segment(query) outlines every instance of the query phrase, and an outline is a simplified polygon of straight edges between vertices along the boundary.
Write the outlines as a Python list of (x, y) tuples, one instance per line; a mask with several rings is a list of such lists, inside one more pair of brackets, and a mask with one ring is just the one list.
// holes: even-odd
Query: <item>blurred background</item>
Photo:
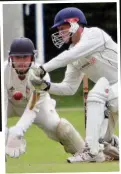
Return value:
[[(52, 32), (56, 32), (50, 30), (51, 26), (53, 25), (54, 17), (59, 10), (66, 7), (76, 7), (81, 9), (85, 14), (88, 23), (88, 27), (96, 26), (101, 28), (111, 35), (113, 39), (117, 42), (117, 19), (116, 2), (110, 2), (108, 3), (64, 3), (38, 4), (12, 4), (7, 5), (7, 4), (3, 6), (3, 16), (4, 46), (4, 55), (5, 59), (7, 59), (9, 47), (12, 40), (16, 37), (24, 36), (30, 38), (34, 42), (35, 46), (39, 53), (38, 55), (38, 59), (40, 63), (46, 62), (54, 57), (64, 50), (68, 48), (68, 45), (62, 47), (62, 49), (57, 49), (53, 44), (51, 40), (51, 36)], [(79, 107), (83, 105), (82, 94), (83, 96), (82, 89), (82, 83), (77, 92), (74, 96), (69, 96), (63, 97), (53, 96), (57, 102), (57, 107)], [(61, 68), (50, 73), (51, 79), (54, 82), (61, 82), (64, 77), (65, 68)], [(89, 81), (90, 88), (92, 87), (93, 83)]]

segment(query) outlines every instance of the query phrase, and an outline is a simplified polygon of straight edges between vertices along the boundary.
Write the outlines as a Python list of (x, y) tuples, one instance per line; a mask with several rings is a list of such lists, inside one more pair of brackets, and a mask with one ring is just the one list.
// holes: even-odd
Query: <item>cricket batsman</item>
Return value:
[[(57, 28), (58, 32), (52, 34), (52, 40), (54, 44), (57, 48), (61, 48), (64, 43), (70, 43), (69, 49), (64, 51), (60, 54), (48, 62), (38, 67), (38, 69), (33, 69), (33, 76), (31, 76), (31, 81), (34, 86), (36, 84), (35, 80), (35, 76), (41, 79), (45, 76), (46, 72), (52, 71), (58, 68), (67, 66), (64, 80), (60, 83), (54, 83), (42, 80), (40, 84), (40, 89), (43, 90), (46, 88), (50, 94), (61, 95), (73, 95), (77, 90), (85, 74), (91, 80), (95, 83), (95, 85), (88, 95), (87, 100), (87, 123), (86, 130), (85, 147), (83, 152), (78, 152), (73, 156), (68, 158), (67, 160), (69, 163), (80, 162), (102, 162), (106, 160), (105, 152), (104, 148), (107, 147), (102, 143), (100, 143), (100, 138), (105, 142), (109, 144), (111, 148), (108, 152), (111, 156), (115, 158), (114, 156), (119, 159), (119, 141), (117, 136), (113, 135), (116, 125), (118, 118), (118, 70), (117, 49), (117, 45), (107, 33), (98, 27), (94, 27), (88, 28), (86, 18), (84, 14), (80, 9), (72, 7), (61, 9), (57, 14), (56, 14), (52, 28)], [(106, 108), (108, 108), (108, 122), (107, 126), (104, 132), (105, 114)]]
[[(13, 40), (10, 47), (9, 56), (8, 61), (5, 61), (4, 70), (4, 87), (5, 99), (4, 103), (5, 109), (6, 136), (6, 155), (9, 155), (11, 157), (16, 158), (23, 154), (26, 150), (26, 141), (24, 138), (24, 134), (27, 130), (33, 123), (44, 131), (49, 138), (60, 143), (64, 146), (65, 151), (69, 153), (74, 154), (84, 148), (85, 143), (81, 136), (73, 126), (65, 118), (60, 118), (58, 114), (55, 109), (56, 103), (50, 96), (46, 88), (38, 91), (31, 83), (29, 79), (32, 73), (31, 70), (32, 66), (34, 68), (37, 66), (36, 59), (37, 54), (32, 41), (29, 38), (21, 37)], [(16, 116), (14, 115), (21, 117), (18, 121), (15, 126), (8, 128), (7, 123), (7, 119), (11, 116)], [(44, 77), (44, 80), (50, 81), (49, 75), (47, 73)]]

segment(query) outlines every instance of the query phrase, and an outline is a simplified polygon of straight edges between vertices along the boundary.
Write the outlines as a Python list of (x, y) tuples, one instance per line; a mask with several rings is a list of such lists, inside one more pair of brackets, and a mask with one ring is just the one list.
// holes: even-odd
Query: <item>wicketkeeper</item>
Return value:
[[(39, 90), (33, 86), (29, 80), (32, 73), (31, 68), (35, 68), (37, 66), (36, 59), (36, 51), (33, 43), (30, 39), (23, 37), (14, 39), (10, 47), (9, 56), (8, 61), (5, 61), (4, 70), (4, 85), (5, 83), (4, 90), (5, 101), (4, 106), (5, 106), (6, 138), (6, 154), (14, 158), (18, 157), (23, 154), (26, 150), (26, 141), (24, 138), (24, 134), (27, 130), (33, 123), (44, 131), (48, 137), (60, 143), (64, 146), (65, 151), (69, 153), (74, 154), (82, 149), (85, 145), (84, 141), (80, 135), (70, 122), (63, 118), (60, 118), (58, 114), (55, 109), (56, 101), (52, 99), (46, 89), (44, 90)], [(20, 118), (16, 125), (7, 129), (7, 118), (11, 116), (19, 116)], [(49, 75), (47, 73), (43, 80), (50, 81)]]

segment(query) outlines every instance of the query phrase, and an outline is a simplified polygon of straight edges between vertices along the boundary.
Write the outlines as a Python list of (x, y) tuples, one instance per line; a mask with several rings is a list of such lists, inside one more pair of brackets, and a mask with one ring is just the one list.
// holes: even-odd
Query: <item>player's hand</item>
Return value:
[(104, 151), (103, 151), (105, 155), (106, 155), (110, 156), (112, 160), (119, 160), (119, 149), (117, 147), (113, 146), (109, 143), (110, 144), (105, 145), (104, 147)]
[(39, 92), (40, 90), (40, 86), (42, 82), (42, 79), (41, 78), (36, 75), (38, 74), (36, 74), (34, 69), (30, 69), (30, 71), (29, 80), (36, 90), (37, 91)]
[(51, 86), (50, 82), (48, 82), (44, 80), (42, 80), (42, 82), (40, 86), (40, 90), (44, 91), (48, 91), (50, 88), (50, 84)]
[(18, 126), (14, 126), (10, 128), (8, 132), (7, 142), (6, 143), (6, 147), (5, 152), (6, 150), (6, 155), (7, 155), (13, 158), (17, 158), (18, 157), (24, 153), (25, 153), (26, 149), (26, 142), (24, 138), (23, 139), (24, 134), (21, 128), (17, 127)]
[(112, 135), (111, 139), (111, 143), (110, 144), (115, 147), (119, 148), (119, 139), (116, 135)]
[(31, 68), (30, 73), (29, 79), (31, 83), (38, 92), (41, 90), (47, 91), (47, 89), (48, 91), (50, 87), (50, 83), (42, 79), (36, 75), (34, 70), (32, 69)]
[(46, 72), (42, 66), (38, 66), (40, 67), (33, 67), (32, 69), (34, 70), (34, 74), (38, 77), (40, 77), (42, 80), (43, 78), (46, 74)]

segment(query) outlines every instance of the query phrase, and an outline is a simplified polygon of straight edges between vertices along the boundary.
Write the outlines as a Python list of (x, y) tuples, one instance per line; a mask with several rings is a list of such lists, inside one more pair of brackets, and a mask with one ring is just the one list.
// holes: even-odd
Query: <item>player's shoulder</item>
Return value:
[(94, 38), (92, 37), (96, 38), (97, 36), (97, 39), (101, 37), (102, 38), (103, 37), (107, 38), (107, 40), (111, 38), (111, 36), (104, 30), (98, 27), (92, 27), (88, 28), (85, 28), (84, 33), (85, 31), (85, 35), (89, 36), (87, 37), (91, 37)]
[(98, 35), (98, 38), (101, 33), (102, 31), (103, 30), (97, 27), (91, 27), (89, 28), (85, 27), (84, 29), (84, 33), (89, 37), (97, 37)]

